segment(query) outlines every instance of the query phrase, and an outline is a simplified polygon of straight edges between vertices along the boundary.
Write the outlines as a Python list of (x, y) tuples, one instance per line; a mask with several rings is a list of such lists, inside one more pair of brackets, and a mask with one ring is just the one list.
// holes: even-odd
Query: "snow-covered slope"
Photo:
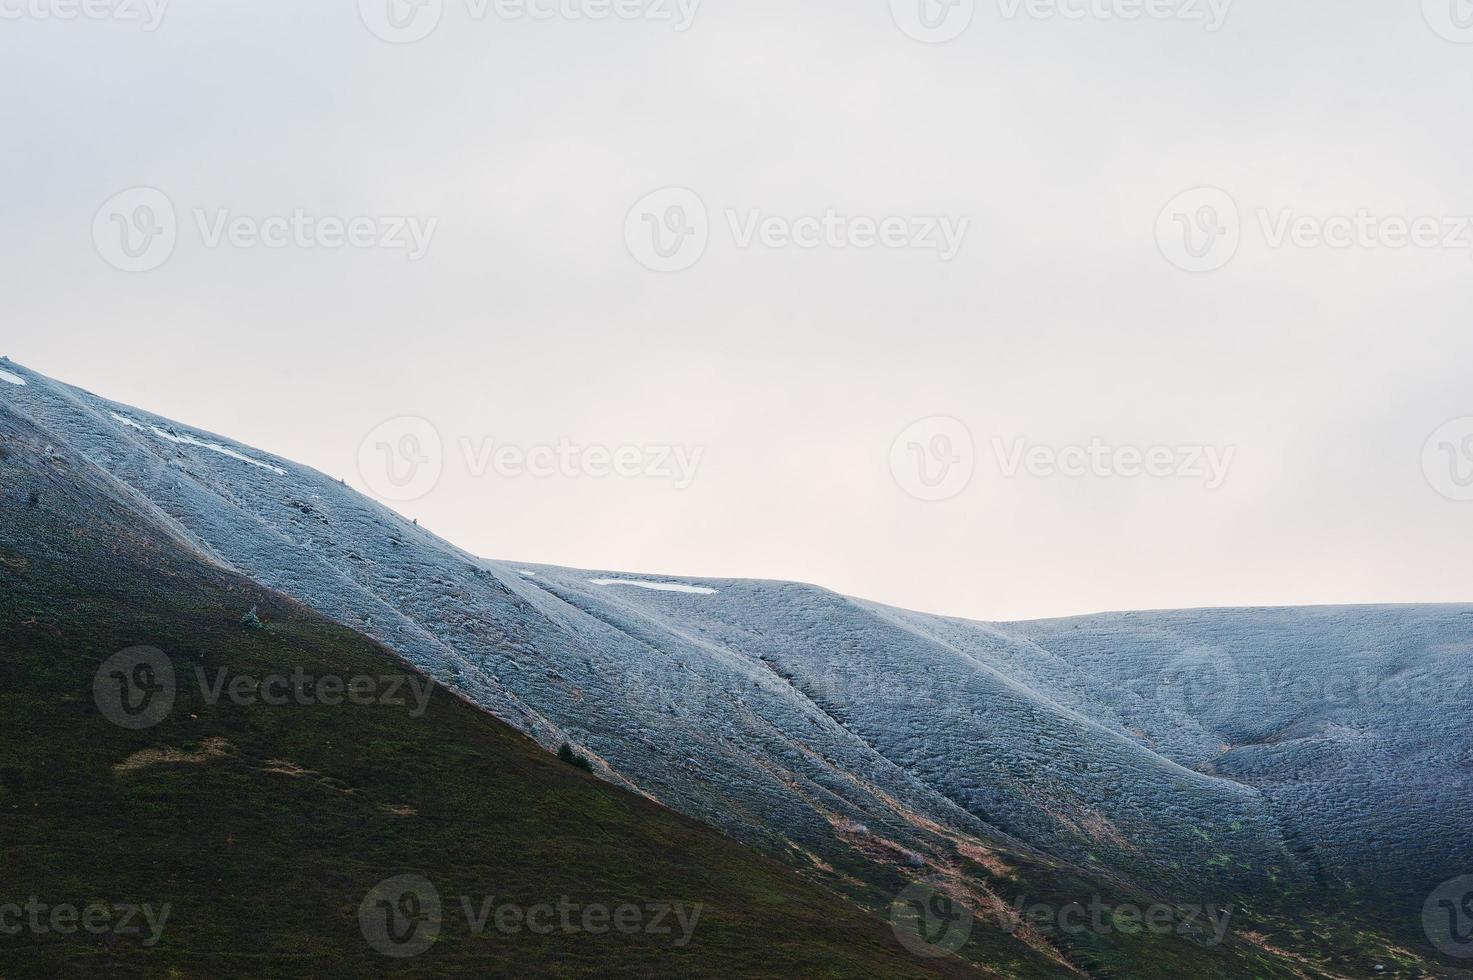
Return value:
[(3, 361), (29, 384), (6, 391), (3, 407), (31, 419), (114, 477), (200, 552), (383, 642), (420, 668), (551, 747), (567, 739), (592, 758), (603, 775), (796, 863), (843, 881), (846, 863), (863, 862), (865, 850), (888, 854), (898, 866), (919, 861), (918, 854), (948, 855), (958, 839), (991, 844), (1001, 839), (975, 817), (875, 750), (822, 711), (757, 656), (713, 642), (695, 629), (672, 628), (626, 601), (639, 594), (653, 604), (726, 603), (760, 618), (753, 585), (709, 582), (716, 594), (593, 584), (591, 578), (627, 578), (506, 564), (471, 556), (316, 471), (61, 384)]
[[(592, 757), (601, 773), (846, 888), (865, 863), (944, 873), (960, 849), (1037, 852), (1143, 887), (1212, 896), (1280, 886), (1387, 885), (1411, 895), (1473, 865), (1473, 842), (1453, 832), (1473, 797), (1473, 758), (1463, 731), (1473, 715), (1473, 606), (1129, 614), (1033, 624), (984, 624), (904, 612), (795, 583), (660, 578), (493, 561), (468, 554), (313, 470), (52, 381), (6, 361), (13, 383), (0, 388), (0, 407), (34, 420), (106, 471), (200, 551), (381, 641), (422, 669), (552, 747), (566, 738)], [(1351, 678), (1378, 693), (1335, 700), (1325, 680)]]
[(1348, 883), (1358, 889), (1420, 902), (1430, 886), (1473, 868), (1473, 843), (1457, 816), (1473, 805), (1473, 745), (1467, 735), (1473, 720), (1473, 608), (1462, 605), (1216, 610), (1117, 614), (1009, 626), (1095, 685), (1079, 694), (1080, 708), (1108, 725), (1137, 732), (1143, 744), (1185, 766), (1251, 787), (1302, 863), (1320, 884)]

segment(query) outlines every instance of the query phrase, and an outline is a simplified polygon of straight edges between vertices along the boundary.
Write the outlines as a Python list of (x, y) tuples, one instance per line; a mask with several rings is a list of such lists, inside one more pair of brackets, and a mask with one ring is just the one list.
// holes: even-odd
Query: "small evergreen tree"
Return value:
[(259, 630), (264, 629), (264, 626), (258, 615), (258, 607), (253, 605), (249, 611), (243, 616), (240, 622), (241, 627), (246, 629)]
[(592, 773), (592, 764), (586, 757), (574, 751), (570, 743), (564, 741), (557, 753), (558, 758), (564, 762)]

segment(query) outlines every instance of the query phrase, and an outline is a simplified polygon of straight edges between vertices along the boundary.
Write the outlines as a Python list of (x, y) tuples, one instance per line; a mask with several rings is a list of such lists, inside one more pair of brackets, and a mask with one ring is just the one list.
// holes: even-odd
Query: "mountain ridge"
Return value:
[[(1463, 670), (1470, 649), (1460, 606), (1365, 606), (1121, 613), (997, 625), (911, 612), (805, 585), (759, 580), (624, 576), (712, 590), (702, 596), (593, 582), (620, 574), (478, 558), (306, 467), (19, 370), (29, 385), (0, 391), (0, 400), (38, 417), (222, 562), (389, 646), (411, 663), (550, 747), (568, 740), (592, 758), (603, 776), (724, 830), (874, 908), (886, 898), (865, 881), (875, 874), (946, 878), (960, 846), (1002, 851), (1040, 867), (1074, 868), (1124, 887), (1191, 898), (1271, 901), (1274, 894), (1364, 888), (1344, 784), (1309, 781), (1301, 758), (1257, 751), (1247, 742), (1220, 753), (1224, 731), (1256, 738), (1247, 716), (1273, 704), (1222, 704), (1221, 692), (1193, 690), (1193, 676), (1233, 680), (1239, 663), (1261, 666), (1233, 631), (1249, 622), (1251, 636), (1321, 663), (1329, 657), (1300, 626), (1251, 623), (1252, 617), (1309, 620), (1332, 613), (1380, 636), (1393, 620), (1425, 637), (1436, 681)], [(1410, 779), (1386, 782), (1373, 798), (1422, 800), (1429, 843), (1413, 847), (1394, 822), (1382, 819), (1372, 834), (1402, 839), (1398, 902), (1435, 883), (1435, 847), (1447, 842), (1446, 869), (1473, 863), (1466, 846), (1439, 832), (1435, 821), (1468, 786), (1462, 775), (1443, 792)], [(1369, 726), (1377, 742), (1356, 758), (1376, 766), (1383, 726), (1385, 714), (1344, 715), (1310, 705), (1328, 719)], [(1300, 827), (1283, 820), (1301, 805), (1330, 807), (1331, 825)], [(1328, 737), (1300, 748), (1336, 761), (1337, 742)], [(1300, 779), (1287, 790), (1265, 783), (1284, 771)], [(1382, 670), (1391, 660), (1368, 656), (1367, 669)], [(1445, 718), (1431, 736), (1455, 734)]]

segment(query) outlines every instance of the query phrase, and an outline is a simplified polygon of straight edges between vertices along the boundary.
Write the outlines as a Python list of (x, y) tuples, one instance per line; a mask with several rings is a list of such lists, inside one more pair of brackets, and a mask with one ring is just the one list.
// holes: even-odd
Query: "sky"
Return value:
[(421, 0), (251, 0), (0, 0), (0, 291), (0, 353), (47, 375), (338, 475), (472, 552), (492, 558), (656, 575), (793, 579), (904, 607), (982, 619), (1018, 619), (1131, 608), (1473, 600), (1473, 352), (1472, 13), (1465, 0), (1017, 0)]

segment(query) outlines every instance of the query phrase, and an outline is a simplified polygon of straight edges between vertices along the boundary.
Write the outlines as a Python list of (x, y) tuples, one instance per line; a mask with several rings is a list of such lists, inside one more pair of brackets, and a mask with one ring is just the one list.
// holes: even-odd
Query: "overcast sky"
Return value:
[(1473, 600), (1473, 238), (1472, 12), (1462, 0), (1149, 0), (977, 0), (704, 0), (567, 0), (542, 18), (511, 3), (258, 0), (91, 0), (95, 16), (61, 21), (71, 0), (0, 0), (1, 353), (51, 376), (343, 476), (463, 547), (488, 557), (670, 575), (797, 579), (911, 608), (998, 620), (1140, 607)]

